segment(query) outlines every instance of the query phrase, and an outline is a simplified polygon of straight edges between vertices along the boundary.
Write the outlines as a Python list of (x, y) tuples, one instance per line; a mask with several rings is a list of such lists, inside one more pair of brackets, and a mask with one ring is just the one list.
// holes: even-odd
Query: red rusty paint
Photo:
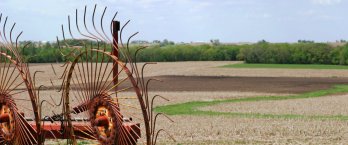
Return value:
[[(69, 137), (66, 133), (62, 132), (63, 130), (62, 126), (59, 124), (48, 122), (44, 122), (42, 128), (45, 132), (45, 138), (48, 139), (69, 139)], [(81, 122), (75, 121), (77, 122), (73, 122), (74, 130), (75, 135), (79, 138), (76, 139), (95, 139), (94, 136), (94, 135), (89, 128), (91, 128), (91, 127), (90, 123), (86, 122)], [(141, 137), (140, 128), (140, 124), (138, 123), (131, 123), (125, 122), (122, 127), (125, 128), (125, 129), (128, 133), (130, 135), (135, 139), (139, 139), (140, 135)], [(29, 122), (30, 125), (34, 128), (36, 128), (36, 126), (34, 122)]]
[(2, 123), (9, 122), (10, 118), (8, 113), (4, 114), (1, 114), (0, 117), (0, 123)]
[(105, 126), (109, 126), (109, 118), (106, 116), (100, 116), (96, 118), (95, 121), (96, 126), (101, 127)]

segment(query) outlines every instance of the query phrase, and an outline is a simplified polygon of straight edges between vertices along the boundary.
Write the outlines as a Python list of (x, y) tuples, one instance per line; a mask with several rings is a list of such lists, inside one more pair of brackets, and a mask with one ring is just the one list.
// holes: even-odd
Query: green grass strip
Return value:
[(300, 99), (320, 97), (341, 93), (348, 93), (348, 85), (337, 85), (333, 87), (333, 88), (311, 92), (301, 94), (284, 96), (263, 96), (244, 98), (228, 99), (224, 100), (202, 101), (196, 101), (177, 104), (162, 106), (156, 107), (154, 111), (165, 113), (169, 115), (224, 115), (244, 117), (261, 118), (293, 118), (293, 119), (297, 118), (320, 119), (329, 119), (348, 120), (348, 116), (337, 115), (335, 116), (309, 116), (292, 114), (278, 115), (269, 114), (249, 113), (222, 112), (206, 111), (198, 110), (198, 108), (225, 103), (249, 102), (266, 101), (286, 100), (293, 99)]
[(333, 65), (315, 64), (253, 64), (245, 63), (242, 63), (238, 64), (231, 64), (223, 66), (221, 67), (228, 68), (264, 68), (285, 69), (348, 69), (348, 66), (342, 65)]

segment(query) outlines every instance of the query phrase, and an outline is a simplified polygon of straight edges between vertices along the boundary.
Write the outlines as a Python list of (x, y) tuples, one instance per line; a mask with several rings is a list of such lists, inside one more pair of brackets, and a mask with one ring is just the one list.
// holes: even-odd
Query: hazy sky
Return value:
[(88, 5), (89, 13), (93, 11), (94, 4), (98, 4), (98, 14), (101, 14), (103, 7), (108, 6), (106, 19), (110, 20), (114, 12), (119, 11), (118, 19), (124, 24), (126, 20), (130, 19), (131, 23), (126, 30), (125, 37), (132, 32), (140, 31), (140, 34), (134, 39), (143, 40), (153, 40), (157, 39), (162, 40), (166, 38), (177, 42), (208, 41), (211, 39), (219, 39), (223, 42), (254, 42), (263, 39), (273, 42), (292, 42), (301, 39), (320, 41), (334, 41), (340, 39), (348, 39), (348, 4), (347, 0), (94, 0), (0, 0), (0, 12), (9, 17), (9, 22), (17, 22), (16, 28), (25, 31), (22, 40), (55, 40), (56, 35), (61, 36), (60, 25), (67, 24), (67, 15), (74, 15), (76, 8), (80, 10), (80, 19), (85, 5)]

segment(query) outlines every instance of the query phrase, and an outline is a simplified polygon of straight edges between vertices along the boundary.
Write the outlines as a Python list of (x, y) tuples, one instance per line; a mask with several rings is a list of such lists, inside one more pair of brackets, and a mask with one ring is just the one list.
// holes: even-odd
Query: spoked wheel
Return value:
[[(145, 105), (142, 99), (140, 90), (130, 71), (125, 64), (118, 60), (118, 58), (102, 50), (91, 49), (77, 54), (74, 60), (69, 67), (67, 75), (67, 79), (65, 84), (64, 91), (65, 116), (68, 121), (66, 125), (68, 130), (70, 128), (69, 132), (72, 140), (79, 139), (86, 139), (103, 144), (136, 144), (137, 140), (141, 138), (140, 127), (140, 123), (144, 123), (144, 115), (143, 111), (146, 111)], [(84, 125), (80, 122), (84, 122), (89, 125)], [(117, 66), (119, 70), (115, 72)]]
[(33, 98), (33, 88), (29, 89), (27, 88), (32, 86), (30, 84), (30, 79), (28, 79), (29, 73), (25, 66), (20, 66), (17, 61), (13, 60), (12, 57), (2, 52), (0, 55), (0, 59), (1, 63), (0, 68), (0, 132), (1, 136), (0, 140), (1, 144), (25, 145), (38, 144), (38, 137), (37, 130), (32, 127), (24, 116), (24, 114), (28, 114), (28, 118), (32, 117), (32, 121), (35, 116), (34, 112), (38, 113), (37, 108), (32, 108)]

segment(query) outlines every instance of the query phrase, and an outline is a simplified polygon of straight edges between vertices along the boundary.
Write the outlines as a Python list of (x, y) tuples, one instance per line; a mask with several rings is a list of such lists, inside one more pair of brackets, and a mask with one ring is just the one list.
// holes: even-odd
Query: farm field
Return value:
[[(162, 118), (159, 122), (158, 128), (164, 128), (175, 137), (176, 142), (171, 141), (169, 137), (163, 134), (159, 137), (159, 144), (344, 144), (348, 142), (348, 69), (316, 69), (268, 68), (235, 68), (221, 67), (227, 65), (238, 64), (242, 62), (167, 62), (149, 66), (145, 71), (145, 79), (156, 78), (165, 82), (154, 82), (150, 88), (150, 95), (159, 94), (168, 98), (169, 102), (159, 100), (156, 104), (156, 111), (167, 113), (176, 122), (172, 123)], [(31, 64), (32, 72), (40, 70), (46, 71), (37, 79), (37, 85), (49, 84), (54, 76), (46, 74), (54, 74), (50, 64)], [(52, 96), (59, 99), (59, 93), (54, 93), (51, 87), (41, 92), (43, 97)], [(61, 74), (64, 70), (58, 66), (63, 64), (54, 64), (56, 74)], [(58, 84), (58, 80), (53, 80), (54, 84)]]
[(231, 64), (223, 66), (223, 67), (232, 68), (277, 68), (294, 69), (348, 69), (348, 66), (342, 65), (333, 65), (315, 64), (261, 64), (239, 63), (237, 64)]

